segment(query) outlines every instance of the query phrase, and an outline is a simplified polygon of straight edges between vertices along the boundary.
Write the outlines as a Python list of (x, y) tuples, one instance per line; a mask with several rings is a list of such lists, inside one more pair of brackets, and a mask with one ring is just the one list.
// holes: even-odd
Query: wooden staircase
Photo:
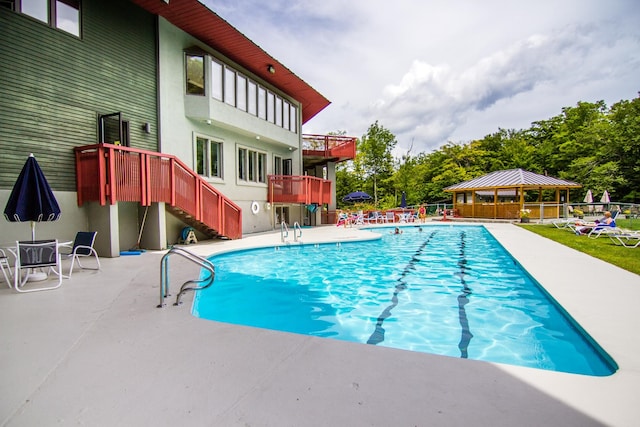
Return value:
[(216, 230), (203, 222), (198, 220), (188, 213), (181, 209), (175, 206), (166, 205), (166, 211), (173, 215), (189, 226), (200, 232), (205, 235), (209, 238), (219, 238), (226, 239), (227, 237), (219, 234)]

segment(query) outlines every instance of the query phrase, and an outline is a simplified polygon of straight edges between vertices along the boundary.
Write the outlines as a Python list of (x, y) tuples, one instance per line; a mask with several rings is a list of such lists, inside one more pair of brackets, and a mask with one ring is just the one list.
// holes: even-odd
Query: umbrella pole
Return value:
[[(41, 269), (37, 269), (33, 268), (28, 270), (27, 277), (27, 281), (31, 282), (38, 281), (42, 281), (48, 279), (48, 274)], [(35, 221), (31, 221), (32, 238), (32, 242), (35, 241)]]

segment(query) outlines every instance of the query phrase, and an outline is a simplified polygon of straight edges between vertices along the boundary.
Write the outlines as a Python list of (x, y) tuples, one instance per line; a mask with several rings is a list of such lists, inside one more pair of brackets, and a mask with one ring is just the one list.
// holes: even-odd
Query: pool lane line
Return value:
[(468, 348), (473, 335), (470, 331), (468, 319), (466, 312), (465, 306), (469, 301), (468, 296), (472, 294), (471, 290), (467, 285), (465, 278), (467, 274), (467, 265), (468, 261), (466, 257), (466, 234), (463, 230), (460, 234), (459, 253), (458, 266), (460, 270), (457, 274), (463, 287), (462, 292), (457, 298), (458, 304), (458, 315), (461, 328), (461, 335), (458, 347), (461, 353), (461, 358), (468, 358)]
[(398, 294), (407, 288), (407, 284), (404, 282), (404, 278), (411, 270), (415, 270), (415, 264), (419, 261), (418, 256), (421, 255), (428, 243), (435, 235), (438, 231), (432, 231), (427, 238), (416, 251), (412, 256), (409, 262), (403, 270), (396, 286), (391, 300), (392, 304), (386, 307), (377, 319), (375, 330), (367, 341), (367, 344), (371, 344), (375, 345), (384, 342), (385, 330), (382, 326), (386, 319), (391, 316), (391, 311), (398, 305)]

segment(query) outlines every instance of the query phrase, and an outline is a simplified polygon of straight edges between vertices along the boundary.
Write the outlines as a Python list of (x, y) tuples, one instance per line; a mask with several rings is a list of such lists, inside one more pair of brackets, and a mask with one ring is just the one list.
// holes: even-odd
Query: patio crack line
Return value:
[(398, 294), (407, 288), (407, 285), (404, 280), (405, 277), (410, 271), (415, 270), (415, 264), (420, 261), (418, 258), (422, 253), (431, 239), (432, 239), (438, 231), (433, 231), (421, 245), (412, 256), (409, 262), (405, 267), (397, 283), (391, 300), (392, 304), (386, 307), (378, 318), (375, 329), (366, 343), (375, 345), (384, 341), (385, 329), (383, 328), (383, 324), (386, 319), (391, 316), (391, 311), (398, 305)]

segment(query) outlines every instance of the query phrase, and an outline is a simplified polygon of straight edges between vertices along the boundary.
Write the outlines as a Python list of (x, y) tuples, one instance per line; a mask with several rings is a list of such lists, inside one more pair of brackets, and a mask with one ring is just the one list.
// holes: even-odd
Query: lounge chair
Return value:
[(594, 239), (599, 237), (602, 235), (619, 234), (624, 231), (617, 227), (615, 221), (613, 221), (608, 225), (602, 224), (598, 224), (591, 229), (587, 235), (590, 238)]
[(609, 236), (612, 241), (616, 244), (629, 248), (634, 248), (640, 246), (640, 234), (616, 234)]
[[(18, 241), (15, 255), (14, 284), (16, 291), (21, 292), (32, 292), (56, 289), (62, 285), (61, 258), (58, 251), (58, 244), (57, 240), (42, 240), (40, 241)], [(52, 286), (38, 287), (31, 289), (22, 289), (29, 279), (33, 278), (37, 275), (43, 274), (47, 279), (49, 274), (54, 274), (58, 277), (56, 284)], [(36, 269), (46, 269), (47, 273), (35, 273)]]
[(576, 220), (575, 218), (567, 218), (565, 219), (556, 219), (551, 221), (552, 224), (557, 228), (561, 229), (568, 228), (571, 224), (575, 224)]
[[(66, 252), (61, 252), (61, 257), (67, 259), (71, 258), (71, 264), (69, 270), (68, 277), (70, 278), (73, 271), (74, 264), (77, 261), (78, 266), (82, 269), (87, 269), (100, 270), (101, 267), (98, 255), (96, 251), (93, 247), (97, 233), (98, 232), (78, 232), (75, 238), (72, 246), (68, 245), (60, 245), (61, 248), (66, 248)], [(98, 267), (86, 267), (81, 264), (80, 259), (82, 257), (91, 257), (94, 256), (97, 266)]]

